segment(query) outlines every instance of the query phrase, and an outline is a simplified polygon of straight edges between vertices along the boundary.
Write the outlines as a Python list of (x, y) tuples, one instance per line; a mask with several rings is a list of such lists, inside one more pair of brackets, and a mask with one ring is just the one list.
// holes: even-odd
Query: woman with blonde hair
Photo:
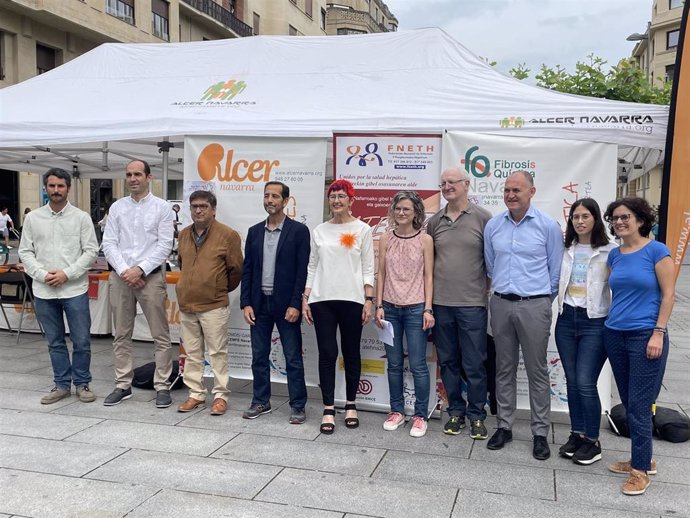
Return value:
[(410, 432), (411, 437), (422, 437), (426, 434), (430, 386), (429, 370), (426, 361), (427, 331), (435, 325), (432, 307), (433, 264), (433, 239), (421, 230), (425, 220), (425, 212), (422, 198), (415, 191), (400, 191), (394, 197), (388, 211), (388, 220), (393, 230), (384, 234), (379, 241), (377, 294), (376, 323), (382, 329), (384, 319), (392, 324), (394, 332), (393, 344), (385, 344), (391, 410), (383, 426), (384, 430), (393, 431), (403, 424), (405, 419), (403, 380), (403, 336), (406, 337), (409, 365), (414, 379), (415, 403)]

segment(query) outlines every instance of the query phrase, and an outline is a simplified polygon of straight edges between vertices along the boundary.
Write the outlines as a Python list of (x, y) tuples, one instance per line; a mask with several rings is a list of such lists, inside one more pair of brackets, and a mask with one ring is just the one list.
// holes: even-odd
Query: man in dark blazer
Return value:
[(245, 321), (250, 325), (252, 350), (253, 398), (250, 406), (243, 414), (244, 419), (253, 419), (271, 411), (271, 368), (269, 360), (274, 324), (278, 329), (285, 359), (291, 412), (289, 423), (302, 424), (306, 418), (304, 409), (307, 397), (302, 354), (301, 316), (302, 296), (305, 287), (310, 249), (310, 235), (307, 227), (286, 217), (284, 210), (290, 196), (289, 187), (281, 182), (272, 181), (265, 184), (263, 202), (268, 218), (250, 228), (246, 240), (240, 303)]

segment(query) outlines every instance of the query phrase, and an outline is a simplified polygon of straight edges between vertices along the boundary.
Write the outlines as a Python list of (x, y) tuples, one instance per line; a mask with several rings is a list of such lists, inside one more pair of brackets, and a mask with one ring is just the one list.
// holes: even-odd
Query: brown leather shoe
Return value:
[(190, 397), (185, 402), (178, 406), (178, 412), (190, 412), (199, 407), (205, 407), (205, 401), (201, 401)]
[(225, 415), (227, 408), (227, 402), (221, 398), (214, 398), (211, 409), (211, 415)]

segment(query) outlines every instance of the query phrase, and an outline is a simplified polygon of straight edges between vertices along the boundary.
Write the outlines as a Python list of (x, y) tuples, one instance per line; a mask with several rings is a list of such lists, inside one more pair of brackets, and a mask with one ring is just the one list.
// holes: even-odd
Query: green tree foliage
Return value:
[[(653, 86), (648, 83), (644, 73), (631, 58), (621, 59), (617, 65), (605, 70), (606, 61), (590, 53), (585, 62), (577, 62), (574, 73), (568, 73), (560, 64), (553, 68), (543, 65), (535, 77), (538, 86), (548, 89), (566, 93), (624, 101), (657, 104), (670, 104), (671, 82), (659, 82), (659, 86)], [(529, 77), (530, 70), (523, 63), (510, 70), (510, 74), (515, 78), (521, 80)]]

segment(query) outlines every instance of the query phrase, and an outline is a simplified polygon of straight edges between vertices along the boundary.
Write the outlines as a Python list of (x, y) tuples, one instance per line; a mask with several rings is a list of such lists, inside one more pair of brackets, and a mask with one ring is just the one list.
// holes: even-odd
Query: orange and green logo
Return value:
[(510, 117), (505, 117), (500, 120), (500, 128), (522, 128), (525, 122), (523, 118), (519, 116), (515, 117), (514, 115)]
[(220, 81), (208, 87), (200, 99), (203, 101), (217, 100), (224, 101), (231, 100), (246, 89), (247, 85), (244, 81), (238, 81), (234, 79), (231, 79), (226, 81)]
[(479, 150), (479, 146), (471, 146), (466, 152), (465, 157), (461, 160), (461, 164), (464, 165), (464, 170), (478, 178), (483, 178), (489, 176), (491, 172), (490, 169), (490, 160), (484, 155), (477, 155), (472, 157), (473, 153)]

